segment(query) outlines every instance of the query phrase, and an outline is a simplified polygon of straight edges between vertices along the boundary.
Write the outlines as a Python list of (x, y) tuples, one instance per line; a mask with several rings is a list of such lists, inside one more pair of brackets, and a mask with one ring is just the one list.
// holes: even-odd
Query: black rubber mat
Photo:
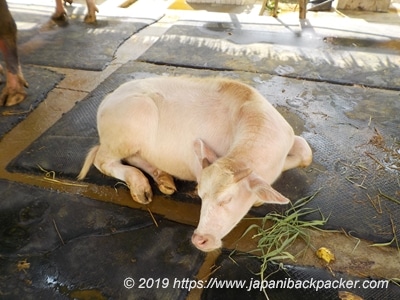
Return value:
[(97, 24), (84, 24), (83, 19), (85, 12), (85, 6), (78, 9), (67, 6), (70, 17), (68, 25), (61, 27), (57, 26), (50, 21), (50, 17), (54, 8), (40, 6), (34, 5), (24, 5), (12, 3), (9, 6), (17, 24), (22, 24), (31, 23), (36, 25), (27, 29), (19, 25), (18, 40), (21, 63), (32, 64), (48, 66), (90, 70), (103, 70), (112, 60), (115, 52), (121, 43), (140, 30), (161, 18), (162, 14), (155, 12), (153, 16), (148, 18), (120, 17), (107, 16), (107, 12), (103, 11), (97, 15)]
[[(31, 66), (22, 66), (24, 76), (30, 86), (26, 90), (28, 94), (26, 99), (18, 105), (10, 107), (0, 107), (0, 139), (17, 124), (28, 116), (31, 111), (37, 107), (39, 103), (45, 99), (49, 91), (54, 88), (59, 81), (63, 78), (63, 75), (57, 73), (43, 68)], [(0, 83), (0, 91), (5, 87), (5, 78), (1, 78), (3, 79)], [(4, 66), (3, 62), (0, 63)]]
[[(238, 22), (234, 19), (229, 22), (214, 21), (182, 21), (172, 27), (147, 51), (138, 60), (154, 63), (219, 70), (236, 70), (265, 73), (303, 79), (349, 84), (358, 84), (373, 87), (387, 88), (399, 90), (400, 62), (398, 50), (389, 48), (374, 48), (383, 38), (386, 43), (391, 36), (378, 36), (371, 34), (360, 40), (347, 38), (352, 29), (341, 30), (329, 30), (325, 27), (304, 27), (301, 31), (297, 24), (288, 25), (275, 20), (266, 19), (266, 24), (251, 24)], [(398, 39), (392, 42), (400, 43)]]
[(194, 279), (203, 260), (203, 254), (191, 245), (190, 240), (193, 228), (166, 220), (156, 214), (157, 228), (150, 215), (146, 212), (88, 199), (77, 195), (65, 194), (10, 182), (0, 180), (0, 290), (2, 299), (129, 299), (185, 299), (189, 290), (173, 285), (175, 278)]
[[(225, 251), (217, 260), (215, 267), (216, 271), (208, 280), (200, 283), (208, 287), (203, 292), (201, 300), (212, 299), (261, 299), (266, 299), (263, 289), (265, 286), (265, 292), (270, 300), (285, 300), (290, 299), (303, 300), (311, 300), (366, 299), (396, 299), (400, 298), (400, 287), (392, 283), (388, 282), (387, 284), (379, 279), (353, 277), (340, 273), (331, 273), (327, 270), (308, 267), (285, 265), (280, 270), (278, 265), (270, 265), (265, 272), (265, 278), (261, 281), (260, 272), (260, 261), (256, 258), (252, 258), (245, 254), (239, 254), (231, 255)], [(338, 296), (345, 292), (351, 293), (353, 298), (343, 298)], [(377, 288), (362, 288), (366, 286), (373, 286)], [(359, 295), (360, 298), (354, 298)]]
[[(294, 201), (320, 190), (316, 197), (309, 205), (320, 210), (324, 217), (329, 217), (326, 227), (351, 231), (353, 235), (379, 242), (392, 241), (394, 229), (400, 227), (399, 182), (398, 160), (399, 151), (399, 123), (400, 103), (398, 99), (398, 92), (336, 85), (326, 83), (308, 82), (263, 74), (240, 72), (222, 72), (155, 65), (137, 62), (129, 62), (114, 73), (97, 88), (84, 100), (79, 103), (13, 161), (9, 164), (8, 169), (13, 172), (23, 172), (31, 174), (43, 174), (39, 167), (56, 172), (57, 176), (74, 179), (79, 172), (87, 150), (98, 141), (95, 118), (97, 107), (105, 95), (123, 83), (131, 79), (163, 75), (224, 76), (238, 79), (254, 86), (279, 109), (296, 131), (307, 139), (314, 151), (314, 163), (305, 170), (295, 169), (284, 173), (274, 186), (282, 193)], [(181, 191), (189, 190), (195, 186), (182, 183), (179, 192), (170, 198), (182, 201), (199, 201), (193, 198), (193, 191), (187, 195)], [(105, 177), (92, 167), (87, 180), (100, 184), (115, 185), (115, 180), (105, 181)], [(283, 209), (270, 205), (266, 205), (251, 210), (253, 215), (262, 216), (272, 209)], [(320, 218), (321, 214), (317, 213), (309, 217)], [(400, 240), (400, 233), (397, 229), (396, 236)]]

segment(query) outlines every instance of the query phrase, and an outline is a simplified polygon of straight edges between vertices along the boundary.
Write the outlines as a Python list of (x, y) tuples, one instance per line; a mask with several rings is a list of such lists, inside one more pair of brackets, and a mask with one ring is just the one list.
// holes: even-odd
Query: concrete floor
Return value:
[[(150, 10), (155, 7), (166, 12), (162, 19), (129, 38), (118, 50), (113, 61), (107, 68), (100, 72), (55, 68), (50, 68), (66, 76), (50, 93), (45, 100), (22, 122), (0, 140), (0, 178), (12, 181), (25, 183), (31, 185), (59, 190), (68, 193), (79, 194), (102, 201), (110, 201), (119, 203), (130, 207), (142, 209), (142, 207), (132, 202), (129, 193), (116, 195), (112, 187), (104, 187), (99, 193), (99, 187), (90, 184), (86, 187), (72, 186), (50, 183), (41, 177), (7, 172), (5, 168), (9, 162), (56, 122), (61, 116), (86, 96), (111, 74), (126, 62), (136, 59), (148, 49), (179, 19), (194, 12), (189, 10), (175, 10), (167, 9), (174, 1), (152, 0), (140, 0), (126, 9), (127, 13)], [(331, 267), (333, 271), (341, 271), (356, 275), (365, 274), (372, 277), (393, 278), (399, 278), (400, 255), (399, 250), (394, 247), (370, 247), (371, 242), (357, 239), (342, 233), (312, 232), (312, 243), (316, 249), (320, 246), (337, 249), (336, 255), (337, 261)], [(329, 22), (339, 22), (345, 19), (349, 21), (356, 19), (371, 23), (394, 24), (400, 25), (399, 1), (395, 1), (389, 14), (357, 12), (308, 13), (308, 19)], [(164, 215), (169, 219), (179, 222), (196, 226), (198, 219), (198, 206), (184, 203), (177, 203), (165, 199), (161, 201), (154, 201), (150, 207), (152, 212)], [(193, 5), (194, 8), (210, 11), (222, 11), (232, 13), (239, 13), (250, 18), (257, 18), (261, 3), (257, 3), (240, 7), (226, 6)], [(255, 248), (255, 242), (250, 239), (242, 240), (237, 246), (236, 241), (243, 231), (252, 222), (244, 220), (226, 239), (224, 247), (230, 247), (245, 251)], [(311, 265), (319, 267), (325, 267), (323, 263), (314, 256), (314, 248), (310, 250), (295, 263), (301, 265)], [(207, 275), (216, 257), (215, 253), (209, 254), (197, 277), (202, 278)], [(296, 21), (298, 16), (298, 12), (292, 12), (285, 9), (279, 17), (284, 22), (289, 20)], [(104, 1), (98, 5), (99, 9), (108, 9), (116, 5), (116, 1)], [(193, 291), (188, 299), (196, 299), (199, 291)], [(376, 262), (372, 268), (362, 262), (371, 261)], [(350, 261), (353, 268), (349, 269)], [(339, 248), (334, 246), (343, 245)], [(298, 244), (295, 248), (302, 246)]]

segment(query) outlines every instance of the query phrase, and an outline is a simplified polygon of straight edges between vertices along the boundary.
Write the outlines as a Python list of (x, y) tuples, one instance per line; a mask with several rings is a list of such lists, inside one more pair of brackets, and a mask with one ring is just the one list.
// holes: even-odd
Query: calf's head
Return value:
[(224, 157), (218, 158), (214, 152), (202, 140), (196, 140), (195, 144), (195, 152), (201, 166), (197, 177), (198, 185), (198, 193), (202, 201), (199, 224), (192, 237), (192, 242), (198, 249), (206, 252), (215, 250), (221, 247), (222, 243), (221, 239), (231, 231), (247, 213), (252, 206), (264, 203), (272, 203), (287, 204), (289, 200), (271, 187), (271, 186), (249, 168), (229, 158)]

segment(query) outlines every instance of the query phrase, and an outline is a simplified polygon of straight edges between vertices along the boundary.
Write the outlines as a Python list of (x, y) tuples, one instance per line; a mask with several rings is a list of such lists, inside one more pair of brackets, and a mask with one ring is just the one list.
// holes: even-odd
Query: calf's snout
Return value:
[(195, 247), (200, 250), (205, 252), (209, 252), (217, 249), (221, 247), (222, 243), (221, 240), (219, 240), (212, 235), (210, 234), (202, 234), (195, 231), (192, 236), (192, 242)]

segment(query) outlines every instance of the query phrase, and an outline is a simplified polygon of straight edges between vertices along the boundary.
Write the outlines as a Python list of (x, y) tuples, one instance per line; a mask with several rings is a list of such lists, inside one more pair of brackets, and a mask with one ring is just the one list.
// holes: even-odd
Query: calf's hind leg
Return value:
[(294, 141), (293, 145), (286, 158), (284, 166), (283, 171), (291, 169), (297, 167), (306, 167), (311, 164), (312, 160), (312, 151), (310, 147), (304, 138), (297, 136), (296, 135)]
[(152, 200), (152, 193), (151, 188), (147, 179), (141, 171), (135, 167), (122, 164), (120, 157), (113, 156), (110, 152), (100, 146), (94, 160), (94, 164), (98, 170), (106, 175), (116, 178), (125, 182), (128, 186), (130, 190), (130, 194), (135, 201), (142, 204), (149, 204)]

